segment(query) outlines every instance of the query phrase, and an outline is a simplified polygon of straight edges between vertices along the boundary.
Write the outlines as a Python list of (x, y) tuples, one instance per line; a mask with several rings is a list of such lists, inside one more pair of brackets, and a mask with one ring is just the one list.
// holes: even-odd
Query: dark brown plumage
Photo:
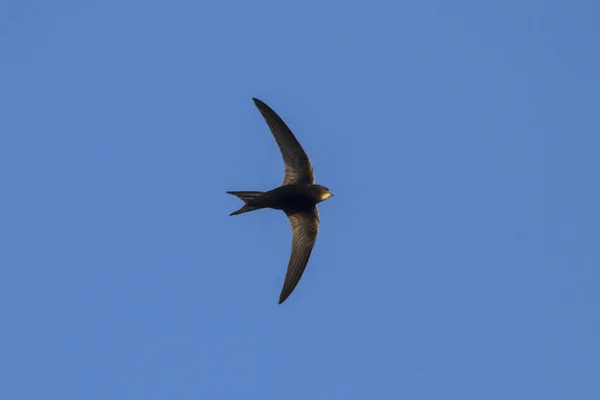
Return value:
[(279, 304), (283, 303), (295, 289), (307, 265), (319, 231), (319, 215), (316, 204), (327, 199), (333, 195), (326, 187), (314, 184), (315, 178), (313, 168), (309, 158), (292, 132), (282, 119), (268, 105), (253, 97), (254, 103), (264, 118), (270, 129), (283, 157), (285, 168), (285, 173), (283, 185), (267, 192), (251, 191), (230, 191), (226, 193), (233, 194), (245, 202), (244, 206), (229, 215), (236, 215), (264, 208), (270, 208), (284, 211), (290, 221), (292, 229), (292, 249), (284, 282), (279, 300)]

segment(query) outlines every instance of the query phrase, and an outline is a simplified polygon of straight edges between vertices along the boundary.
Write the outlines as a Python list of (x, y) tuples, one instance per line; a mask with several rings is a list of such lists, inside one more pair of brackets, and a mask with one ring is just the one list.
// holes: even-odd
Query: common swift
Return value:
[(305, 269), (317, 238), (319, 227), (319, 215), (316, 204), (321, 202), (333, 196), (327, 187), (315, 184), (315, 177), (312, 165), (308, 156), (290, 129), (274, 110), (259, 99), (253, 98), (255, 104), (265, 120), (281, 152), (285, 167), (285, 174), (283, 184), (275, 189), (266, 192), (256, 191), (228, 191), (227, 193), (236, 196), (246, 203), (239, 210), (232, 212), (231, 216), (266, 208), (281, 210), (286, 214), (291, 224), (292, 232), (292, 249), (282, 290), (279, 299), (279, 304), (283, 303), (290, 295), (297, 285)]

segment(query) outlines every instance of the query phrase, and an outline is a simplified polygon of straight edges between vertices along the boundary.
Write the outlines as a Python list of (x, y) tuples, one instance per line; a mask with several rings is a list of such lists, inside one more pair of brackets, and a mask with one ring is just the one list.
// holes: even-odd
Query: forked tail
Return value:
[(236, 196), (244, 202), (244, 206), (237, 210), (231, 213), (230, 216), (238, 215), (244, 213), (252, 211), (259, 209), (264, 207), (253, 204), (253, 200), (258, 197), (265, 192), (255, 191), (229, 191), (226, 193)]

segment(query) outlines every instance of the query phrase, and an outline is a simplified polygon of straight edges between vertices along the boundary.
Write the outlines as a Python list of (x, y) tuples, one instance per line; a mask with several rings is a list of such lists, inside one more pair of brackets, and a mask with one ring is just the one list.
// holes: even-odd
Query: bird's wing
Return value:
[(292, 250), (283, 287), (279, 299), (279, 304), (283, 303), (290, 295), (297, 285), (305, 269), (317, 238), (319, 227), (319, 216), (317, 208), (313, 207), (310, 211), (288, 214), (292, 229), (293, 238), (292, 239)]
[(283, 157), (285, 168), (285, 175), (283, 185), (293, 184), (298, 183), (313, 184), (315, 180), (314, 172), (309, 158), (292, 132), (282, 119), (278, 116), (276, 112), (259, 99), (253, 98), (254, 103), (262, 115), (269, 127), (275, 139)]

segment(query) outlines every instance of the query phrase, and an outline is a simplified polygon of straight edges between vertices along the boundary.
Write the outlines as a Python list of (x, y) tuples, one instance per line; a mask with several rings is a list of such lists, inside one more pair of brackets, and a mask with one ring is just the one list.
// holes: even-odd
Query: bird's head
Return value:
[(333, 195), (329, 190), (328, 188), (321, 185), (314, 185), (314, 186), (317, 190), (317, 197), (319, 202), (321, 202), (333, 196)]

